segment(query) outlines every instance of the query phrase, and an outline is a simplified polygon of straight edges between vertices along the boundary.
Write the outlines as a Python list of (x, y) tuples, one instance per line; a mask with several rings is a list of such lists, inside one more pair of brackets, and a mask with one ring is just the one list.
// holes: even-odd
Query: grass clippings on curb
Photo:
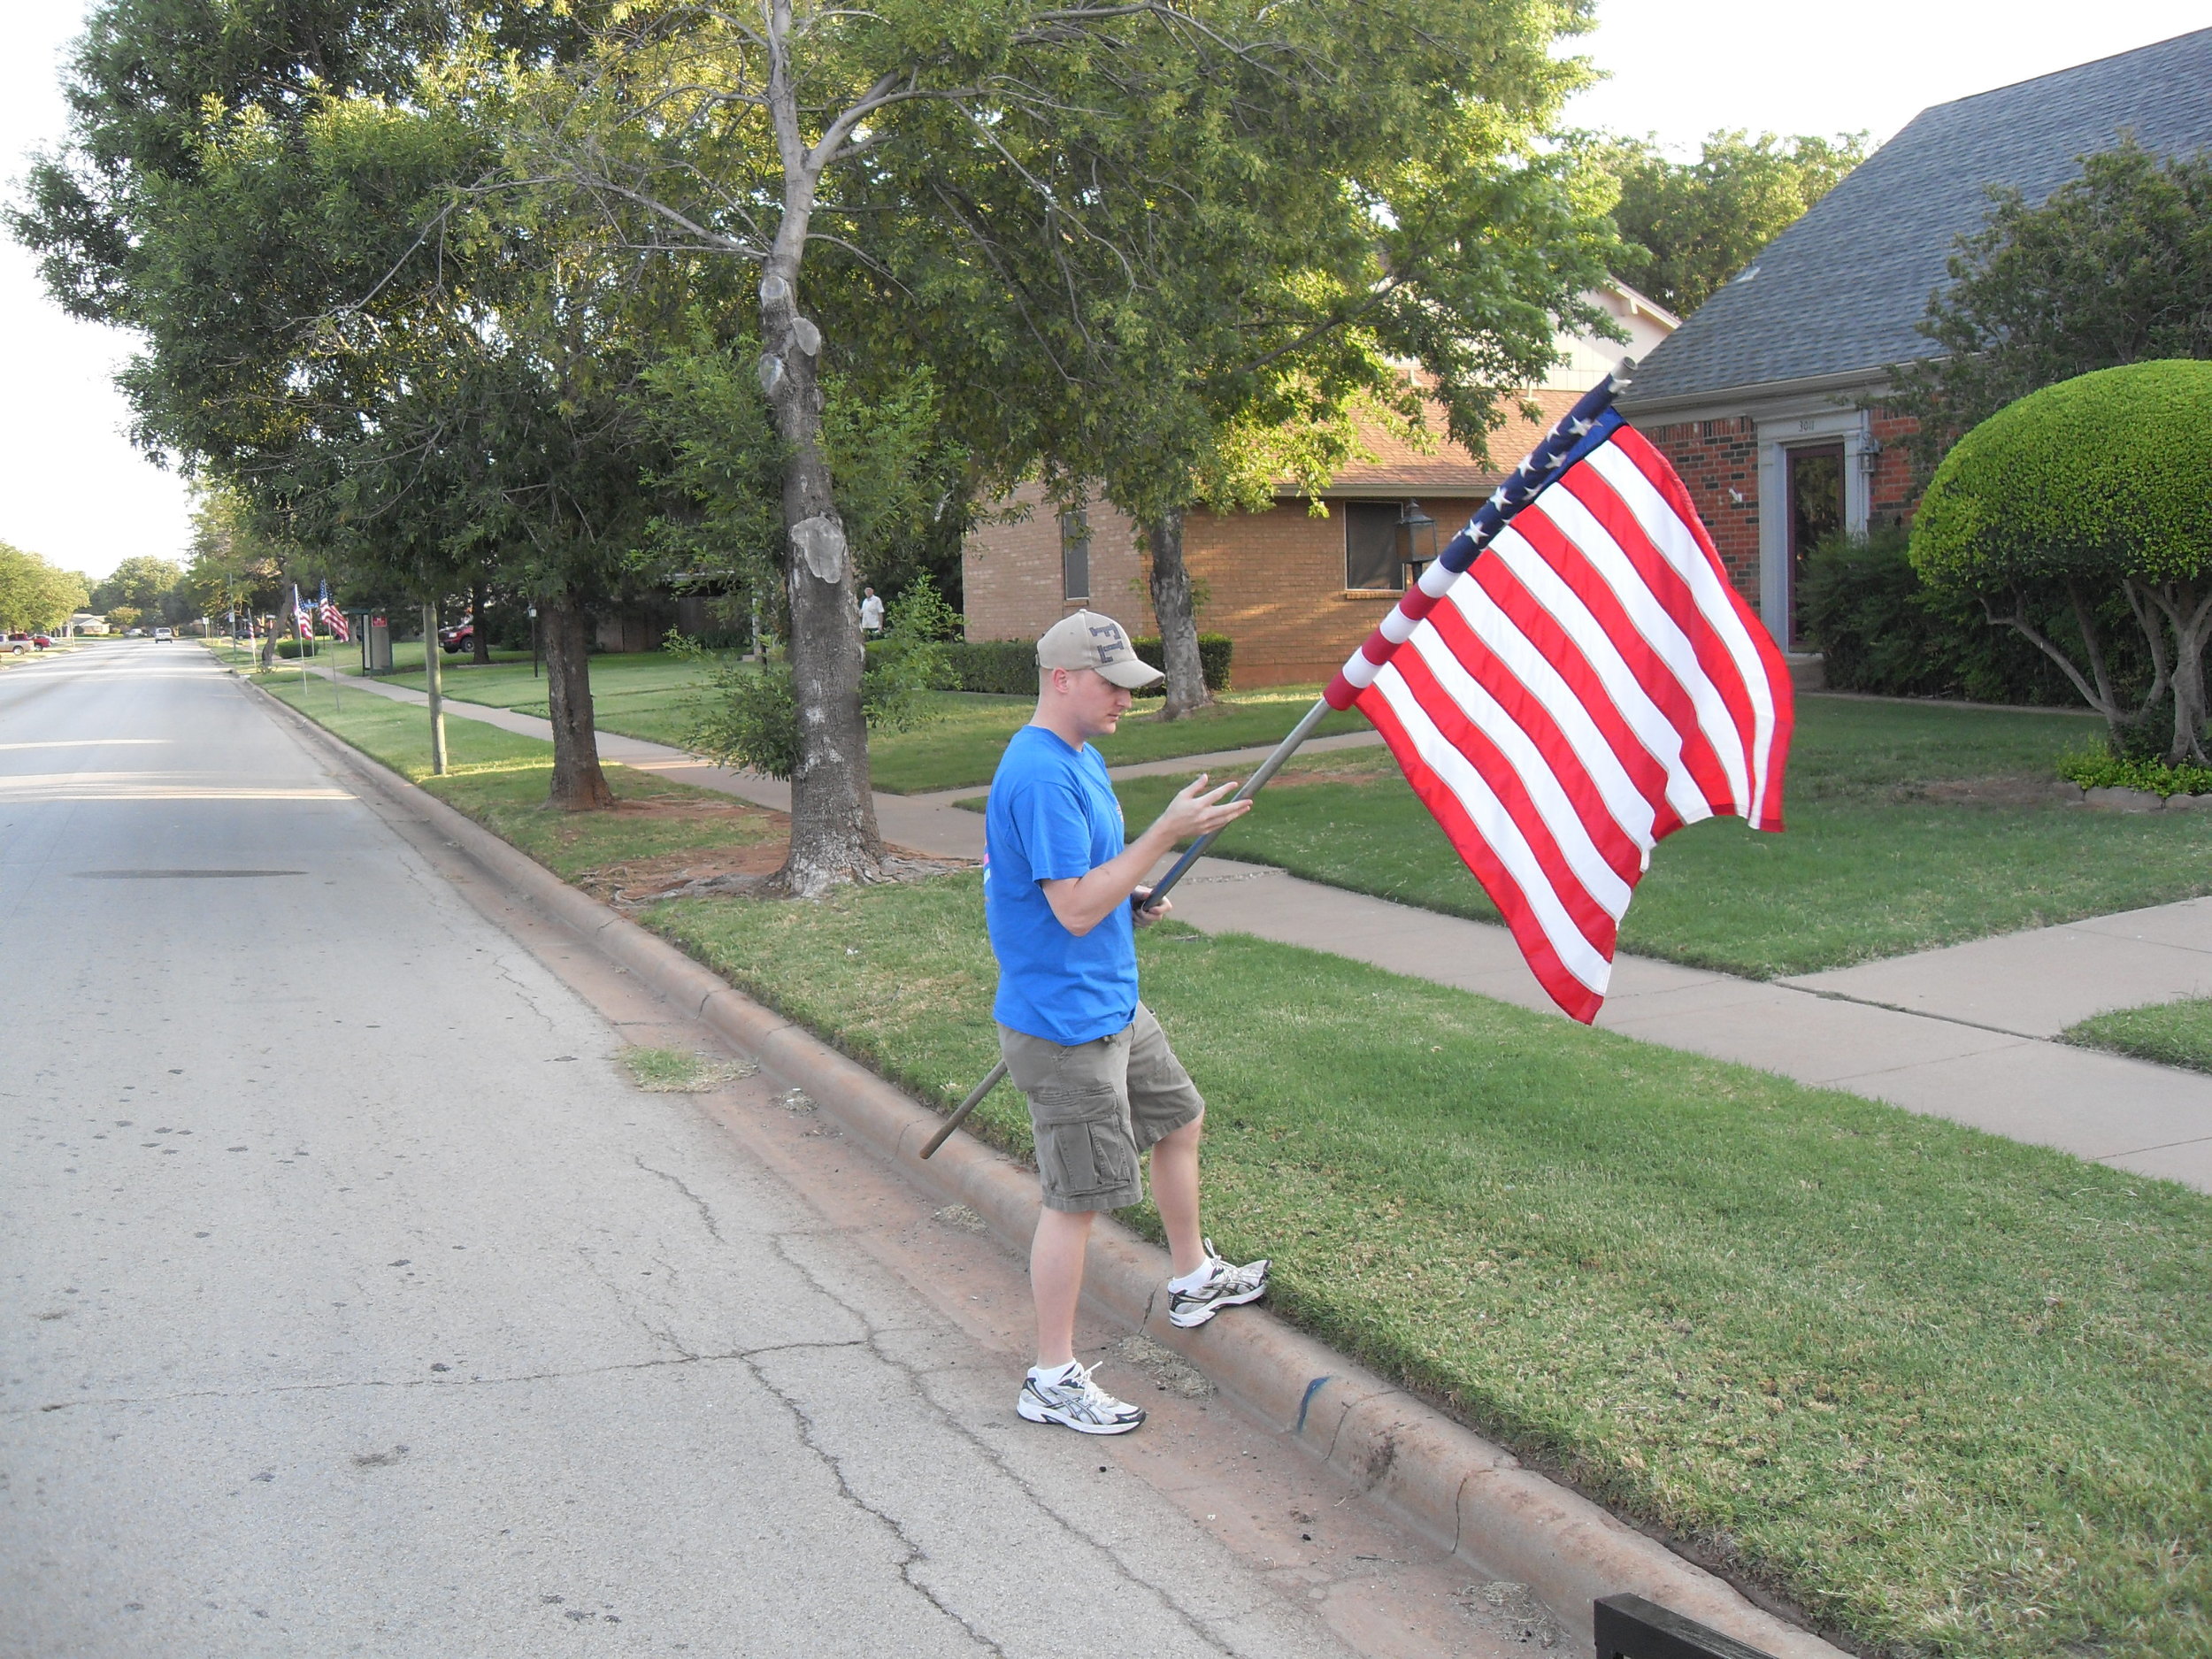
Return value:
[(2165, 1065), (2212, 1073), (2212, 999), (2181, 1000), (2113, 1011), (2078, 1023), (2062, 1033), (2062, 1041), (2085, 1047), (2101, 1048)]
[[(1861, 1099), (1637, 1042), (1315, 953), (1238, 936), (1209, 938), (1168, 924), (1141, 944), (1148, 992), (1210, 1099), (1210, 1225), (1232, 1256), (1271, 1255), (1278, 1310), (1629, 1514), (1664, 1526), (1870, 1649), (1981, 1659), (2191, 1654), (2212, 1647), (2212, 1568), (2200, 1548), (2212, 1525), (2212, 1199)], [(708, 899), (658, 906), (647, 919), (722, 973), (930, 1099), (954, 1102), (995, 1056), (977, 878), (965, 876), (797, 905)], [(1021, 1103), (1002, 1088), (979, 1110), (979, 1129), (1008, 1149), (1027, 1150)]]
[(758, 1072), (758, 1064), (717, 1058), (687, 1050), (634, 1046), (624, 1049), (619, 1057), (641, 1091), (653, 1093), (706, 1093)]
[[(2212, 814), (2120, 816), (2062, 804), (2050, 769), (2056, 754), (2083, 736), (2078, 718), (2044, 711), (2004, 712), (1804, 698), (1786, 789), (1786, 832), (1763, 835), (1731, 818), (1694, 825), (1660, 843), (1620, 927), (1621, 949), (1760, 979), (1836, 967), (1955, 942), (2212, 893)], [(1221, 856), (1279, 866), (1303, 878), (1476, 920), (1496, 922), (1499, 915), (1386, 754), (1344, 750), (1296, 761), (1215, 847)], [(1131, 824), (1148, 823), (1185, 779), (1128, 780), (1116, 786)]]

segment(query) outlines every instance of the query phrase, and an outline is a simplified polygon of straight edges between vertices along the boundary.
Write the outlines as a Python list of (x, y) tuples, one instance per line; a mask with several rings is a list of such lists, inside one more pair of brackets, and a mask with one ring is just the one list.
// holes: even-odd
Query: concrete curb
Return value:
[[(1842, 1650), (1751, 1603), (1738, 1591), (1371, 1371), (1256, 1309), (1190, 1332), (1173, 1328), (1157, 1302), (1169, 1270), (1164, 1253), (1108, 1220), (1094, 1235), (1085, 1293), (1099, 1306), (1187, 1358), (1225, 1392), (1374, 1495), (1440, 1549), (1528, 1586), (1580, 1641), (1594, 1600), (1633, 1592), (1783, 1659), (1841, 1659)], [(1011, 1159), (964, 1135), (954, 1138), (927, 1163), (916, 1155), (942, 1118), (803, 1029), (741, 993), (682, 951), (593, 899), (441, 801), (344, 743), (310, 718), (271, 695), (266, 698), (313, 746), (392, 807), (426, 822), (522, 902), (559, 921), (669, 1002), (684, 1009), (810, 1095), (850, 1133), (933, 1195), (972, 1208), (1008, 1248), (1025, 1252), (1039, 1206), (1033, 1176)]]

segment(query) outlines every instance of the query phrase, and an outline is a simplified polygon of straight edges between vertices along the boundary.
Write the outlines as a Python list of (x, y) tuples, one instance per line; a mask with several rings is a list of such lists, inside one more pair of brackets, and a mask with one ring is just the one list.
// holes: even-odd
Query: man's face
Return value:
[(1120, 717), (1132, 706), (1133, 693), (1113, 683), (1094, 669), (1054, 671), (1056, 680), (1064, 682), (1066, 705), (1086, 740), (1115, 734)]

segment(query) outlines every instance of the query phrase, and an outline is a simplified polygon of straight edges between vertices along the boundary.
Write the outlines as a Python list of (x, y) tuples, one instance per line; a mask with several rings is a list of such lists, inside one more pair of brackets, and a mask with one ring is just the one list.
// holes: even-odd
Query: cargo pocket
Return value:
[(1073, 1202), (1094, 1199), (1125, 1190), (1138, 1180), (1135, 1148), (1122, 1114), (1117, 1092), (1110, 1087), (1042, 1091), (1032, 1099), (1033, 1130), (1041, 1184), (1048, 1194)]

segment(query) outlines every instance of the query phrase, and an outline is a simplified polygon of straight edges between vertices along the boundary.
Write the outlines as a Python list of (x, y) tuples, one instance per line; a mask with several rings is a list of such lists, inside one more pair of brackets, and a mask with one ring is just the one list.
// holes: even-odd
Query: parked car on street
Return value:
[(33, 636), (27, 633), (19, 631), (5, 635), (4, 649), (12, 654), (20, 654), (37, 649), (43, 649), (43, 642), (35, 642)]
[(454, 626), (440, 630), (439, 638), (442, 648), (449, 654), (456, 654), (471, 647), (474, 639), (474, 624), (472, 618), (467, 618)]
[(152, 638), (157, 641), (169, 641), (174, 638), (173, 630), (165, 626), (157, 626), (152, 633)]
[(144, 637), (145, 631), (138, 627), (132, 627), (126, 630), (123, 638), (140, 638)]

